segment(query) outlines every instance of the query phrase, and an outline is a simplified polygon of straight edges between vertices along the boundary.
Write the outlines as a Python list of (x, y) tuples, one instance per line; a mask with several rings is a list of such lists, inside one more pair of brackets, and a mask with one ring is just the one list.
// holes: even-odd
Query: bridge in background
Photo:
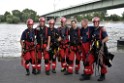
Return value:
[(56, 17), (60, 17), (65, 16), (66, 17), (80, 14), (85, 13), (96, 11), (105, 10), (113, 9), (120, 8), (124, 7), (124, 0), (96, 0), (91, 2), (85, 3), (83, 3), (79, 5), (66, 8), (55, 11), (42, 15), (43, 16), (47, 18)]

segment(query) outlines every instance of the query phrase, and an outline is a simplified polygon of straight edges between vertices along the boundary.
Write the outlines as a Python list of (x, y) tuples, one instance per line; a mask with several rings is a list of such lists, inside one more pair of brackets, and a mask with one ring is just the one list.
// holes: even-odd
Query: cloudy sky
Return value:
[[(6, 10), (7, 11), (11, 11), (17, 9), (21, 11), (26, 8), (32, 9), (36, 11), (38, 14), (38, 15), (42, 15), (46, 13), (52, 12), (52, 11), (68, 7), (76, 5), (83, 3), (89, 2), (90, 1), (94, 1), (92, 0), (0, 0), (0, 14), (4, 14)], [(124, 10), (124, 8), (120, 8), (120, 9), (109, 10), (108, 12), (109, 16), (111, 14), (115, 14), (113, 13), (120, 15), (121, 15)]]

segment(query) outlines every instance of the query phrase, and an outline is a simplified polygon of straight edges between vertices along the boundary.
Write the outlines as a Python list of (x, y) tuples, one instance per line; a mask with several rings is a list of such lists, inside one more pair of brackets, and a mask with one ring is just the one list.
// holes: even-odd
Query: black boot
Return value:
[(38, 69), (37, 74), (40, 74), (42, 72), (39, 70)]
[(46, 71), (46, 75), (50, 75), (50, 72), (48, 71)]
[(105, 80), (105, 74), (101, 74), (98, 80), (96, 81), (101, 81)]
[(36, 75), (36, 69), (33, 68), (32, 73), (32, 74)]
[(86, 80), (90, 80), (91, 76), (89, 73), (89, 75), (83, 74), (81, 78), (78, 80), (82, 81)]
[(26, 69), (26, 73), (27, 71), (26, 76), (28, 76), (30, 75), (30, 73), (29, 69)]
[(62, 68), (61, 71), (61, 72), (65, 72), (66, 70), (66, 68)]
[(79, 71), (77, 70), (76, 69), (75, 74), (79, 74)]
[(84, 76), (86, 74), (81, 74), (81, 76)]
[(63, 74), (66, 75), (72, 75), (74, 73), (70, 73), (67, 71)]
[(53, 68), (52, 73), (56, 73), (56, 70), (54, 69)]

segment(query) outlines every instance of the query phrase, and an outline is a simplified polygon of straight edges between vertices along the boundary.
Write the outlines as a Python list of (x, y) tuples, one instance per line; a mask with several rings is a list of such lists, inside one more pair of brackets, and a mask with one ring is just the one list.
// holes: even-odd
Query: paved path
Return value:
[[(44, 68), (43, 66), (41, 75), (36, 75), (36, 76), (31, 74), (30, 76), (25, 76), (25, 72), (24, 68), (20, 65), (20, 59), (18, 58), (0, 58), (0, 83), (97, 83), (97, 81), (96, 81), (98, 77), (96, 77), (93, 75), (91, 80), (89, 81), (83, 81), (85, 82), (79, 81), (80, 75), (80, 74), (78, 75), (74, 74), (69, 76), (64, 76), (63, 73), (60, 72), (60, 62), (57, 67), (57, 72), (56, 74), (52, 74), (52, 72), (50, 76), (46, 76), (44, 72)], [(109, 73), (107, 75), (107, 79), (103, 82), (101, 83), (124, 83), (124, 53), (115, 53), (114, 52), (115, 56), (113, 63), (113, 67), (109, 69)], [(83, 66), (80, 71), (80, 73), (82, 73)], [(44, 64), (43, 65), (44, 67)]]

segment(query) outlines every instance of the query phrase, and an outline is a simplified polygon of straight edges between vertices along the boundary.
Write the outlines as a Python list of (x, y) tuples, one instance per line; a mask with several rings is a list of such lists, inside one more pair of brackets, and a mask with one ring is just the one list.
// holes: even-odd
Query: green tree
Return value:
[(9, 15), (11, 15), (11, 13), (7, 11), (4, 13), (4, 19), (6, 22), (6, 17)]
[(18, 10), (13, 10), (12, 13), (12, 15), (17, 17), (21, 19), (19, 20), (22, 20), (22, 13)]
[(93, 17), (91, 13), (87, 13), (89, 14), (85, 14), (83, 17), (83, 18), (87, 18), (90, 22), (91, 21)]
[(83, 17), (79, 15), (77, 15), (76, 18), (79, 23), (81, 21)]
[(37, 13), (35, 11), (28, 9), (26, 9), (22, 11), (22, 21), (25, 22), (27, 22), (25, 21), (29, 18), (33, 18), (31, 19), (35, 20)]
[(13, 9), (12, 14), (17, 17), (21, 17), (21, 12), (18, 10), (14, 10)]
[(35, 16), (35, 20), (33, 21), (38, 22), (40, 17), (41, 16), (36, 15), (38, 16)]
[(5, 20), (4, 15), (0, 15), (0, 22), (5, 22)]
[(11, 15), (7, 15), (6, 18), (6, 22), (9, 23), (13, 23), (13, 16)]
[(120, 21), (121, 19), (121, 17), (115, 14), (112, 14), (112, 16), (111, 14), (109, 18), (113, 21)]
[(122, 14), (122, 19), (124, 22), (124, 11)]
[(12, 15), (7, 15), (6, 20), (7, 23), (19, 23), (20, 22), (20, 18)]
[(20, 18), (16, 16), (13, 16), (12, 20), (13, 18), (13, 23), (19, 23), (20, 22)]

